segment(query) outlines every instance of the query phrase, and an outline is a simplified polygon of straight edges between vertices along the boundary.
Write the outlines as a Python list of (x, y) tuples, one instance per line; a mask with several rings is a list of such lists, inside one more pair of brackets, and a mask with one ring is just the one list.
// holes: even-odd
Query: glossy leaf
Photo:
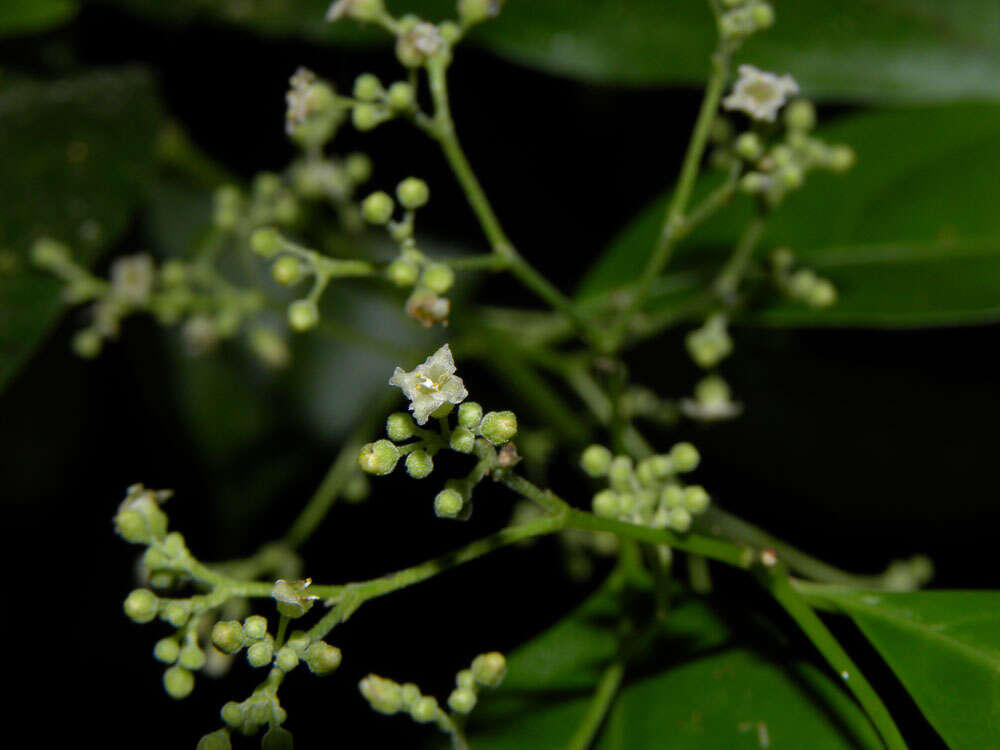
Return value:
[(17, 83), (0, 90), (0, 147), (6, 161), (0, 177), (0, 250), (8, 260), (0, 277), (0, 386), (35, 346), (60, 309), (58, 282), (31, 267), (26, 253), (36, 238), (49, 235), (73, 247), (77, 261), (88, 264), (122, 232), (151, 172), (153, 143), (160, 112), (151, 81), (143, 71), (130, 69), (95, 73), (50, 83)]
[(995, 745), (1000, 731), (1000, 591), (936, 591), (905, 593), (868, 593), (810, 586), (810, 594), (850, 616), (874, 645), (908, 690), (927, 718), (952, 748), (983, 748)]
[(12, 36), (42, 31), (65, 22), (77, 12), (79, 6), (72, 0), (14, 0), (5, 4), (0, 16), (0, 37)]
[[(1000, 107), (992, 105), (954, 105), (885, 111), (848, 117), (824, 129), (823, 136), (830, 141), (848, 143), (858, 152), (858, 164), (848, 175), (812, 174), (803, 190), (790, 196), (773, 217), (761, 246), (765, 249), (780, 244), (792, 247), (800, 263), (833, 280), (841, 296), (837, 305), (820, 311), (777, 299), (751, 314), (750, 321), (776, 325), (914, 326), (980, 322), (1000, 317), (1000, 214), (994, 209), (993, 186), (1000, 163)], [(579, 294), (589, 297), (630, 282), (648, 257), (661, 221), (664, 201), (659, 200), (627, 228), (583, 278)], [(722, 215), (699, 230), (678, 249), (672, 269), (687, 271), (672, 280), (678, 291), (688, 290), (712, 275), (752, 212), (749, 199), (740, 196)], [(704, 195), (712, 178), (707, 178), (698, 188)]]
[[(941, 3), (924, 0), (881, 1), (843, 0), (836, 2), (777, 2), (777, 24), (749, 41), (740, 57), (770, 68), (793, 72), (810, 96), (885, 101), (923, 101), (1000, 97), (1000, 7), (990, 0)], [(473, 41), (515, 61), (555, 73), (608, 83), (641, 85), (700, 84), (705, 77), (715, 36), (714, 22), (705, 0), (587, 0), (537, 0), (508, 3), (498, 18), (473, 31)], [(349, 21), (331, 26), (321, 20), (331, 0), (293, 0), (281, 3), (210, 2), (187, 0), (165, 3), (154, 0), (113, 0), (142, 12), (175, 19), (209, 16), (273, 35), (298, 35), (314, 40), (340, 43), (378, 40), (380, 36)], [(454, 17), (454, 0), (391, 0), (386, 4), (397, 15), (413, 11), (434, 21)]]
[[(798, 660), (784, 649), (769, 646), (759, 651), (738, 640), (725, 621), (702, 601), (680, 599), (671, 612), (659, 642), (631, 660), (623, 686), (596, 747), (638, 750), (670, 748), (758, 748), (764, 745), (820, 748), (879, 747), (878, 740), (863, 714), (842, 689), (817, 668)], [(620, 597), (607, 588), (594, 595), (573, 614), (515, 652), (510, 659), (507, 679), (497, 694), (485, 694), (472, 719), (472, 746), (480, 750), (563, 748), (582, 718), (602, 669), (620, 650), (616, 630), (623, 609)]]

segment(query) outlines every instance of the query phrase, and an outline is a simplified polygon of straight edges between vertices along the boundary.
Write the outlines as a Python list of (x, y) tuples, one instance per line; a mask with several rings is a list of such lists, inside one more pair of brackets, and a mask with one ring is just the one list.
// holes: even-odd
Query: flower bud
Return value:
[(250, 666), (257, 668), (264, 667), (271, 663), (274, 651), (272, 639), (268, 637), (249, 646), (247, 650), (247, 660)]
[(369, 474), (384, 475), (391, 473), (395, 468), (400, 456), (399, 451), (395, 444), (388, 440), (383, 439), (372, 443), (366, 444), (361, 450), (358, 457), (358, 462), (362, 470)]
[(359, 682), (359, 689), (373, 709), (381, 713), (390, 715), (398, 712), (402, 706), (402, 692), (400, 686), (396, 683), (373, 674), (370, 674)]
[(173, 698), (179, 700), (189, 696), (194, 687), (194, 678), (191, 672), (184, 668), (179, 666), (172, 666), (165, 671), (163, 678), (163, 685), (168, 695)]
[(670, 452), (670, 458), (678, 472), (686, 472), (693, 471), (698, 465), (700, 461), (700, 455), (696, 448), (690, 443), (686, 442), (682, 442), (674, 445)]
[(472, 662), (472, 673), (476, 681), (488, 687), (498, 687), (506, 674), (506, 661), (504, 655), (498, 652), (491, 652), (477, 656)]
[(592, 509), (595, 514), (607, 518), (614, 518), (618, 516), (620, 511), (618, 496), (613, 490), (605, 489), (595, 494), (592, 501)]
[(405, 464), (407, 473), (414, 479), (419, 479), (426, 478), (433, 470), (433, 459), (427, 452), (418, 449), (412, 452), (407, 456)]
[(269, 227), (264, 227), (254, 231), (250, 238), (251, 249), (257, 254), (267, 258), (273, 257), (282, 247), (282, 242), (280, 234), (274, 229)]
[(245, 642), (244, 629), (238, 621), (222, 621), (216, 622), (212, 629), (211, 636), (212, 643), (222, 652), (228, 655), (234, 655), (242, 648)]
[(773, 25), (775, 19), (773, 7), (768, 2), (756, 2), (750, 8), (750, 19), (757, 30), (768, 28)]
[(855, 152), (850, 146), (838, 145), (831, 150), (828, 161), (828, 165), (830, 169), (836, 172), (843, 172), (848, 170), (854, 165), (856, 158)]
[(71, 346), (75, 354), (84, 359), (92, 359), (99, 356), (103, 343), (100, 333), (92, 328), (88, 328), (77, 332), (72, 339)]
[(443, 49), (444, 41), (438, 27), (432, 24), (422, 21), (415, 24), (411, 29), (401, 33), (397, 40), (396, 49), (397, 58), (405, 67), (412, 68), (419, 67), (425, 63), (428, 57)]
[(150, 538), (145, 517), (139, 511), (133, 510), (125, 510), (115, 515), (114, 522), (118, 534), (127, 541), (134, 543), (148, 543)]
[(290, 286), (299, 282), (302, 278), (304, 274), (303, 263), (297, 258), (290, 255), (284, 255), (276, 260), (273, 264), (271, 270), (272, 278), (278, 283), (284, 286)]
[(299, 618), (309, 611), (318, 597), (309, 593), (310, 579), (292, 582), (278, 579), (272, 588), (271, 595), (276, 602), (276, 607), (280, 614), (291, 619)]
[(292, 733), (278, 726), (271, 726), (267, 732), (263, 735), (261, 746), (261, 750), (293, 750), (293, 738)]
[(392, 413), (387, 419), (386, 426), (386, 431), (389, 439), (395, 442), (402, 442), (414, 436), (416, 427), (410, 415), (403, 412)]
[(254, 641), (259, 641), (267, 636), (267, 621), (262, 615), (251, 615), (246, 618), (243, 623), (243, 631), (247, 639)]
[(660, 501), (662, 505), (669, 509), (683, 506), (685, 495), (685, 489), (675, 484), (670, 484), (663, 488), (660, 497)]
[(464, 454), (468, 454), (473, 451), (475, 443), (475, 436), (471, 430), (463, 426), (458, 426), (452, 433), (450, 440), (450, 445), (451, 449)]
[(472, 430), (478, 429), (483, 417), (483, 410), (481, 405), (475, 402), (467, 401), (460, 405), (458, 413), (458, 424)]
[(740, 135), (735, 142), (735, 149), (738, 155), (744, 159), (750, 161), (755, 161), (760, 158), (763, 152), (763, 145), (760, 138), (756, 133), (751, 132), (747, 132)]
[(124, 603), (124, 610), (127, 616), (136, 623), (147, 623), (155, 619), (159, 606), (159, 601), (155, 594), (147, 589), (136, 589), (129, 594)]
[(345, 158), (344, 165), (344, 170), (352, 182), (357, 183), (362, 183), (370, 179), (372, 172), (372, 163), (370, 158), (364, 153), (352, 153)]
[(700, 485), (693, 485), (685, 488), (683, 498), (683, 507), (693, 514), (698, 514), (704, 512), (707, 508), (710, 501), (710, 497), (706, 490)]
[(323, 641), (316, 641), (306, 648), (303, 655), (303, 659), (312, 673), (318, 675), (325, 675), (333, 672), (339, 668), (342, 660), (342, 655), (340, 649)]
[(593, 477), (598, 477), (605, 476), (608, 472), (613, 457), (610, 450), (604, 446), (595, 444), (585, 449), (582, 454), (580, 460), (581, 466), (587, 474)]
[(302, 656), (312, 641), (306, 631), (296, 630), (289, 635), (286, 641), (286, 645), (294, 650), (297, 655)]
[(160, 640), (155, 644), (153, 653), (156, 660), (166, 664), (172, 664), (176, 662), (180, 653), (180, 648), (176, 639), (169, 637)]
[(811, 291), (809, 296), (806, 300), (810, 306), (819, 308), (828, 307), (834, 304), (837, 299), (837, 291), (835, 286), (829, 281), (825, 279), (818, 279)]
[(499, 13), (502, 2), (502, 0), (458, 0), (458, 11), (459, 17), (463, 24), (468, 25), (476, 24), (487, 20), (494, 17)]
[(464, 504), (464, 499), (460, 493), (452, 489), (445, 489), (438, 493), (435, 498), (434, 505), (435, 514), (439, 517), (446, 518), (456, 518), (461, 514)]
[(316, 326), (319, 320), (319, 312), (317, 304), (312, 299), (303, 299), (292, 302), (289, 306), (287, 312), (288, 322), (292, 329), (299, 332), (303, 332)]
[(506, 443), (516, 435), (518, 427), (516, 415), (510, 411), (488, 412), (483, 418), (479, 426), (479, 431), (482, 436), (495, 445), (500, 445)]
[(354, 106), (352, 112), (352, 121), (356, 129), (361, 132), (371, 131), (390, 117), (389, 113), (383, 108), (377, 105), (368, 103), (361, 103)]
[(685, 508), (680, 507), (670, 510), (668, 517), (668, 525), (674, 530), (681, 533), (687, 532), (690, 528), (692, 520), (690, 512)]
[(816, 124), (816, 113), (815, 108), (812, 103), (807, 100), (799, 99), (789, 104), (786, 109), (784, 115), (785, 123), (789, 129), (803, 131), (808, 131), (813, 129)]
[(224, 729), (220, 729), (205, 735), (199, 741), (196, 750), (231, 750), (231, 744), (228, 732)]
[(420, 723), (428, 723), (435, 720), (438, 717), (440, 710), (436, 699), (429, 696), (421, 696), (415, 703), (410, 712), (413, 719)]
[(377, 76), (370, 73), (365, 73), (358, 76), (355, 82), (353, 92), (356, 99), (365, 102), (372, 102), (376, 101), (383, 96), (385, 92)]
[(466, 688), (456, 688), (450, 695), (448, 699), (448, 706), (457, 713), (466, 714), (471, 712), (475, 706), (477, 701), (477, 697), (474, 690)]
[(193, 641), (189, 641), (180, 651), (178, 661), (181, 666), (189, 670), (194, 671), (200, 670), (205, 666), (206, 656), (203, 650)]
[(389, 279), (393, 284), (403, 287), (415, 284), (420, 274), (419, 267), (414, 263), (407, 260), (397, 259), (389, 265), (386, 272)]
[(398, 200), (403, 207), (410, 210), (415, 210), (425, 205), (429, 199), (429, 189), (426, 182), (416, 177), (409, 177), (398, 184), (396, 192)]
[(622, 455), (614, 457), (609, 465), (608, 471), (609, 483), (615, 489), (621, 491), (626, 491), (632, 488), (633, 474), (633, 460), (628, 456)]
[(70, 261), (70, 251), (66, 246), (50, 238), (39, 238), (33, 245), (30, 252), (30, 257), (33, 263), (42, 268), (51, 269)]
[(388, 223), (392, 216), (394, 209), (394, 203), (391, 197), (386, 193), (382, 191), (378, 191), (367, 196), (362, 204), (362, 213), (365, 219), (372, 224), (381, 225)]
[[(415, 103), (415, 93), (413, 87), (407, 82), (401, 81), (397, 81), (390, 86), (387, 95), (387, 102), (391, 108), (397, 111), (406, 111), (412, 109)], [(405, 207), (405, 202), (401, 197), (401, 202)]]
[(453, 284), (455, 279), (455, 275), (453, 270), (448, 265), (440, 263), (435, 263), (430, 265), (426, 268), (421, 276), (420, 282), (422, 285), (436, 294), (443, 294), (449, 290)]
[(299, 657), (295, 650), (286, 644), (275, 653), (275, 666), (286, 673), (292, 671), (297, 665), (299, 661)]
[(220, 715), (223, 722), (228, 726), (234, 728), (240, 727), (243, 723), (244, 719), (244, 709), (243, 705), (234, 701), (230, 701), (225, 704), (220, 711)]

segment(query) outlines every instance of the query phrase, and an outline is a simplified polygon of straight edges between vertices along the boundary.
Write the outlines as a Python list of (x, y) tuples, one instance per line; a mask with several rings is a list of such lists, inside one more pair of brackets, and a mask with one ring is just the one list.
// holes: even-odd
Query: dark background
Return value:
[[(165, 695), (151, 651), (163, 625), (134, 626), (120, 613), (138, 551), (113, 535), (110, 519), (130, 482), (176, 489), (169, 516), (199, 557), (216, 560), (248, 553), (290, 522), (321, 478), (338, 445), (309, 430), (274, 382), (254, 383), (274, 418), (266, 437), (220, 461), (201, 456), (179, 400), (171, 336), (146, 320), (130, 320), (121, 339), (92, 364), (74, 358), (68, 344), (79, 319), (71, 312), (0, 397), (0, 473), (14, 596), (5, 608), (14, 639), (31, 639), (34, 649), (16, 647), (10, 668), (28, 680), (28, 698), (59, 718), (36, 726), (43, 747), (58, 738), (185, 748), (217, 725), (220, 704), (247, 695), (261, 676), (239, 666), (224, 680), (203, 679), (181, 707)], [(1000, 326), (934, 331), (735, 331), (737, 351), (723, 369), (748, 410), (733, 424), (654, 435), (660, 445), (691, 438), (705, 454), (699, 478), (726, 507), (845, 569), (875, 573), (891, 559), (922, 552), (935, 559), (938, 587), (995, 586), (995, 431), (1000, 412), (993, 355)], [(467, 149), (510, 234), (529, 258), (562, 288), (569, 289), (617, 230), (671, 181), (700, 98), (695, 90), (614, 90), (542, 75), (473, 51), (462, 50), (453, 77), (454, 112)], [(407, 719), (376, 717), (358, 697), (355, 682), (368, 671), (420, 683), (425, 690), (446, 697), (455, 671), (483, 649), (509, 650), (561, 617), (594, 586), (568, 582), (557, 546), (549, 540), (527, 550), (507, 551), (366, 606), (331, 638), (345, 651), (344, 667), (322, 683), (296, 676), (281, 689), (300, 746), (408, 747), (422, 732)], [(280, 170), (293, 154), (281, 130), (287, 77), (302, 63), (347, 89), (360, 71), (394, 74), (392, 54), (348, 53), (303, 44), (271, 42), (209, 25), (181, 30), (147, 25), (106, 9), (87, 8), (69, 30), (7, 45), (0, 58), (45, 75), (72, 66), (140, 61), (154, 71), (170, 114), (186, 126), (198, 145), (245, 179), (260, 169)], [(323, 583), (363, 579), (414, 563), (488, 533), (507, 521), (511, 498), (488, 488), (468, 525), (434, 519), (430, 500), (449, 468), (443, 464), (427, 484), (386, 478), (366, 505), (336, 508), (304, 551), (310, 575)], [(420, 229), (478, 252), (486, 246), (436, 150), (413, 129), (394, 123), (365, 136), (346, 128), (335, 150), (364, 149), (376, 157), (380, 187), (413, 173), (427, 177), (435, 193)], [(683, 353), (681, 334), (669, 334), (634, 351), (633, 378), (666, 395), (686, 393), (697, 373)], [(936, 747), (940, 742), (874, 652), (843, 622), (833, 621), (900, 719), (912, 747)], [(477, 399), (492, 408), (513, 405), (487, 369), (471, 367), (461, 370)], [(562, 455), (552, 475), (559, 492), (583, 505), (590, 493)], [(746, 578), (721, 575), (718, 587), (745, 607), (768, 605)], [(491, 281), (478, 293), (487, 300), (531, 304), (510, 278)], [(144, 216), (104, 261), (142, 249)], [(271, 492), (263, 492), (254, 473), (270, 462), (282, 468)], [(821, 118), (841, 116), (846, 109), (826, 107)]]

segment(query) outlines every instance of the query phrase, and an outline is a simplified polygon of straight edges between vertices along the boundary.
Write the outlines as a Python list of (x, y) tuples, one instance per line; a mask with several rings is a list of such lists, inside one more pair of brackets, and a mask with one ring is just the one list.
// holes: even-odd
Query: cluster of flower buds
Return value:
[(792, 299), (814, 308), (824, 308), (833, 305), (837, 299), (837, 290), (832, 282), (817, 275), (814, 271), (804, 268), (794, 269), (795, 261), (792, 251), (787, 248), (780, 247), (774, 249), (770, 255), (770, 262), (773, 282), (779, 290)]
[(699, 452), (689, 443), (678, 443), (666, 454), (652, 456), (635, 464), (630, 457), (623, 455), (614, 456), (606, 447), (599, 445), (589, 446), (581, 455), (581, 466), (592, 477), (608, 477), (609, 487), (595, 494), (592, 501), (594, 512), (600, 516), (622, 520), (655, 528), (667, 528), (684, 533), (690, 528), (693, 516), (706, 511), (710, 501), (708, 493), (699, 485), (684, 486), (677, 475), (693, 471), (700, 461)]
[(775, 18), (774, 10), (771, 4), (763, 0), (721, 0), (722, 11), (718, 16), (717, 23), (720, 36), (725, 40), (733, 42), (738, 42), (757, 32), (768, 28), (773, 25)]
[[(479, 403), (464, 401), (469, 394), (457, 372), (450, 346), (446, 343), (411, 372), (397, 367), (388, 384), (400, 388), (409, 400), (412, 415), (400, 412), (389, 415), (386, 425), (387, 438), (363, 445), (357, 461), (364, 472), (384, 476), (395, 469), (401, 457), (405, 456), (406, 469), (412, 478), (423, 479), (433, 471), (433, 460), (438, 451), (447, 448), (463, 454), (472, 454), (479, 443), (481, 450), (493, 453), (493, 461), (483, 457), (465, 479), (447, 481), (445, 488), (435, 498), (435, 513), (441, 517), (465, 519), (472, 513), (471, 496), (473, 488), (498, 464), (502, 468), (509, 468), (518, 460), (517, 452), (511, 441), (518, 431), (517, 416), (511, 411), (485, 412)], [(440, 432), (422, 427), (433, 417), (439, 421)], [(458, 404), (456, 424), (452, 425), (449, 416)], [(495, 455), (494, 447), (501, 447), (499, 458)]]
[(409, 81), (396, 81), (385, 87), (377, 76), (371, 73), (363, 73), (355, 79), (353, 91), (354, 99), (351, 114), (354, 127), (359, 131), (366, 132), (396, 117), (412, 116), (417, 110), (416, 91)]
[(320, 79), (310, 70), (300, 66), (289, 80), (290, 88), (286, 95), (286, 133), (297, 143), (308, 150), (315, 151), (320, 149), (335, 136), (337, 130), (346, 119), (350, 106), (337, 94), (333, 85), (329, 82)]
[(621, 398), (621, 409), (623, 414), (629, 418), (642, 418), (663, 425), (673, 425), (679, 421), (680, 413), (675, 402), (662, 398), (652, 390), (643, 386), (633, 385), (626, 389)]
[[(235, 730), (247, 736), (255, 735), (265, 726), (270, 726), (262, 741), (262, 748), (266, 750), (284, 748), (292, 749), (292, 735), (280, 726), (287, 720), (287, 713), (279, 703), (277, 692), (266, 682), (242, 702), (231, 701), (225, 704), (220, 711), (221, 718), (228, 729), (220, 729), (215, 735), (224, 735), (228, 741), (228, 730)], [(199, 750), (203, 747), (199, 744)]]
[[(108, 280), (96, 277), (73, 260), (69, 248), (50, 239), (39, 239), (32, 249), (33, 262), (65, 281), (64, 298), (70, 304), (90, 303), (90, 325), (75, 334), (72, 345), (78, 355), (88, 358), (97, 356), (107, 340), (117, 339), (123, 320), (132, 314), (149, 312), (164, 326), (182, 324), (182, 334), (190, 354), (201, 354), (214, 348), (219, 340), (236, 337), (246, 321), (263, 309), (263, 298), (258, 292), (233, 288), (204, 264), (170, 259), (158, 268), (149, 254), (141, 254), (123, 257), (112, 262)], [(249, 337), (259, 336), (256, 326)]]
[(693, 361), (704, 369), (712, 369), (733, 352), (733, 342), (728, 331), (728, 322), (725, 314), (712, 314), (701, 327), (690, 332), (685, 339), (686, 347)]
[(739, 415), (742, 411), (742, 405), (732, 399), (731, 387), (720, 375), (712, 374), (700, 379), (695, 386), (693, 398), (680, 399), (680, 408), (683, 414), (691, 419), (703, 422), (711, 422), (731, 419)]
[[(388, 715), (404, 712), (420, 723), (436, 722), (441, 731), (448, 733), (453, 731), (453, 720), (440, 706), (436, 698), (422, 694), (419, 687), (412, 683), (401, 684), (374, 674), (370, 674), (358, 683), (361, 693), (375, 711)], [(495, 688), (501, 684), (506, 673), (506, 659), (500, 652), (491, 652), (478, 655), (473, 661), (471, 667), (458, 672), (456, 676), (456, 686), (448, 698), (448, 706), (456, 714), (469, 714), (478, 702), (478, 691), (481, 686)]]
[(255, 176), (248, 194), (237, 185), (225, 185), (215, 192), (214, 200), (213, 225), (225, 234), (244, 237), (257, 227), (268, 225), (291, 227), (297, 225), (302, 217), (302, 206), (291, 185), (280, 175), (270, 172), (262, 172)]

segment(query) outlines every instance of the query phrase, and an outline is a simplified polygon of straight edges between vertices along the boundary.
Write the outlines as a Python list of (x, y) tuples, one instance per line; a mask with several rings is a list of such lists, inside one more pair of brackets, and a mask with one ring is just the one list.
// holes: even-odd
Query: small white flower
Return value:
[(155, 271), (153, 262), (150, 256), (143, 254), (119, 258), (113, 264), (110, 271), (112, 289), (115, 295), (133, 304), (140, 305), (148, 301), (153, 286)]
[(685, 398), (680, 401), (681, 411), (689, 418), (705, 422), (719, 421), (734, 418), (742, 412), (742, 405), (731, 398), (731, 391), (727, 383), (720, 377), (713, 375), (709, 375), (696, 384), (694, 398)]
[(418, 424), (424, 425), (432, 413), (445, 403), (459, 404), (467, 397), (468, 393), (461, 378), (455, 375), (456, 368), (449, 345), (445, 344), (410, 373), (397, 366), (389, 381), (390, 385), (399, 387), (411, 402), (410, 407)]
[(743, 111), (755, 119), (773, 122), (778, 112), (788, 97), (798, 93), (799, 87), (793, 78), (789, 75), (778, 76), (769, 72), (762, 71), (751, 65), (740, 65), (739, 70), (739, 77), (733, 88), (733, 92), (722, 101), (724, 109)]
[(286, 132), (290, 134), (305, 122), (310, 113), (309, 93), (312, 85), (317, 81), (314, 73), (305, 67), (299, 67), (289, 80), (290, 88), (286, 96)]

